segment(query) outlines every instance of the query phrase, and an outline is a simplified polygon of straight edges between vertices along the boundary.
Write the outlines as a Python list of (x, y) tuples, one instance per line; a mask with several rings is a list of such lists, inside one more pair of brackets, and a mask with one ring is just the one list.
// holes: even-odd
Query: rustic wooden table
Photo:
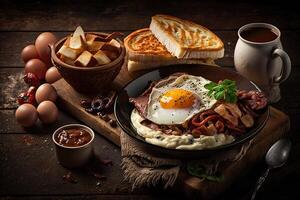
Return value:
[[(57, 163), (51, 137), (52, 132), (60, 125), (79, 122), (62, 111), (58, 122), (50, 126), (44, 126), (40, 124), (30, 129), (24, 129), (15, 122), (14, 113), (17, 106), (15, 98), (27, 86), (22, 82), (23, 69), (24, 65), (20, 58), (21, 49), (32, 42), (40, 32), (47, 31), (53, 32), (59, 37), (66, 35), (78, 25), (82, 25), (85, 30), (109, 32), (114, 31), (121, 31), (127, 34), (136, 29), (149, 26), (151, 15), (159, 13), (165, 13), (192, 20), (209, 28), (218, 34), (223, 40), (225, 44), (225, 57), (218, 62), (223, 67), (233, 67), (233, 53), (235, 44), (237, 40), (237, 29), (244, 24), (251, 22), (268, 22), (274, 24), (282, 30), (282, 42), (285, 49), (291, 57), (293, 67), (290, 78), (281, 85), (282, 95), (281, 101), (274, 106), (285, 112), (290, 116), (293, 147), (289, 161), (284, 167), (274, 170), (259, 194), (258, 198), (265, 199), (299, 199), (298, 184), (300, 176), (300, 163), (299, 159), (300, 153), (300, 126), (298, 120), (300, 120), (300, 57), (296, 54), (300, 53), (300, 22), (299, 7), (290, 3), (241, 3), (186, 1), (181, 3), (174, 1), (154, 1), (142, 2), (137, 0), (128, 2), (120, 1), (103, 1), (71, 3), (49, 1), (45, 4), (41, 1), (20, 2), (14, 1), (2, 1), (0, 8), (0, 85), (1, 93), (0, 110), (0, 197), (6, 199), (114, 199), (139, 199), (174, 198), (174, 192), (164, 192), (145, 189), (133, 192), (130, 188), (130, 184), (122, 180), (122, 173), (120, 167), (120, 149), (98, 134), (96, 138), (96, 152), (100, 154), (103, 159), (109, 159), (113, 160), (113, 166), (97, 165), (93, 170), (108, 178), (99, 180), (89, 169), (71, 172), (77, 178), (77, 183), (64, 182), (62, 176), (70, 172)], [(248, 199), (257, 178), (264, 166), (262, 161), (252, 172), (232, 186), (230, 190), (219, 198), (223, 199)]]

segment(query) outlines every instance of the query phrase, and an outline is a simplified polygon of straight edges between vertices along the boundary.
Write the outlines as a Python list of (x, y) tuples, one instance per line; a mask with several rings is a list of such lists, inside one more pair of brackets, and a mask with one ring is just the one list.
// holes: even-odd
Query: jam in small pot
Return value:
[(70, 129), (65, 129), (60, 132), (57, 135), (56, 133), (55, 139), (59, 144), (68, 147), (78, 147), (86, 144), (91, 141), (92, 137), (90, 133), (86, 130), (81, 128), (72, 128)]

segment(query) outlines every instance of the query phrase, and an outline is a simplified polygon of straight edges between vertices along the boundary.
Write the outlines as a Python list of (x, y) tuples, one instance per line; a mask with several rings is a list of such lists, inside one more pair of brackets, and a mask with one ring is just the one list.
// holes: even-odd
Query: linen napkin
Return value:
[[(132, 190), (143, 187), (153, 187), (161, 185), (165, 188), (171, 188), (175, 183), (181, 169), (184, 169), (184, 167), (189, 161), (184, 161), (179, 159), (167, 158), (155, 154), (144, 149), (139, 142), (132, 138), (122, 131), (120, 139), (121, 139), (121, 151), (122, 161), (121, 166), (124, 173), (124, 179), (128, 181), (132, 184)], [(217, 154), (212, 157), (196, 160), (201, 163), (201, 165), (205, 167), (207, 174), (213, 174), (218, 171), (220, 164), (234, 162), (242, 159), (252, 144), (252, 139), (241, 146), (229, 150), (223, 151)]]

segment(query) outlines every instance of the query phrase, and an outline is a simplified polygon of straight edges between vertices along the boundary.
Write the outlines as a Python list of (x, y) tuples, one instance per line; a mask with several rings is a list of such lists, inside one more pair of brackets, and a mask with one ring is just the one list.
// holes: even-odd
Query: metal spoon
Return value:
[(286, 162), (288, 158), (291, 147), (291, 141), (288, 139), (281, 139), (274, 143), (268, 151), (265, 157), (265, 162), (267, 163), (268, 167), (258, 180), (256, 184), (255, 190), (253, 192), (251, 198), (251, 200), (254, 200), (257, 192), (260, 188), (264, 182), (268, 175), (270, 170), (274, 168), (277, 168), (283, 166)]

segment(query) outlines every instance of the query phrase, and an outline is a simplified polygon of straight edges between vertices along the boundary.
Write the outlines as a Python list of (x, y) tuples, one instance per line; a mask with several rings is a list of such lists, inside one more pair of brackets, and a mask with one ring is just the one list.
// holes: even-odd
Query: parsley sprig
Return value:
[(224, 179), (224, 175), (217, 172), (218, 173), (213, 174), (209, 174), (207, 173), (207, 169), (202, 165), (200, 161), (191, 161), (187, 163), (187, 167), (186, 167), (188, 174), (211, 181), (218, 182), (222, 182)]
[(236, 103), (237, 99), (237, 94), (236, 96), (237, 90), (235, 81), (229, 80), (230, 79), (225, 79), (219, 83), (211, 82), (203, 86), (208, 90), (209, 90), (208, 94), (209, 96), (213, 96), (216, 100), (223, 100), (226, 102), (232, 103)]

